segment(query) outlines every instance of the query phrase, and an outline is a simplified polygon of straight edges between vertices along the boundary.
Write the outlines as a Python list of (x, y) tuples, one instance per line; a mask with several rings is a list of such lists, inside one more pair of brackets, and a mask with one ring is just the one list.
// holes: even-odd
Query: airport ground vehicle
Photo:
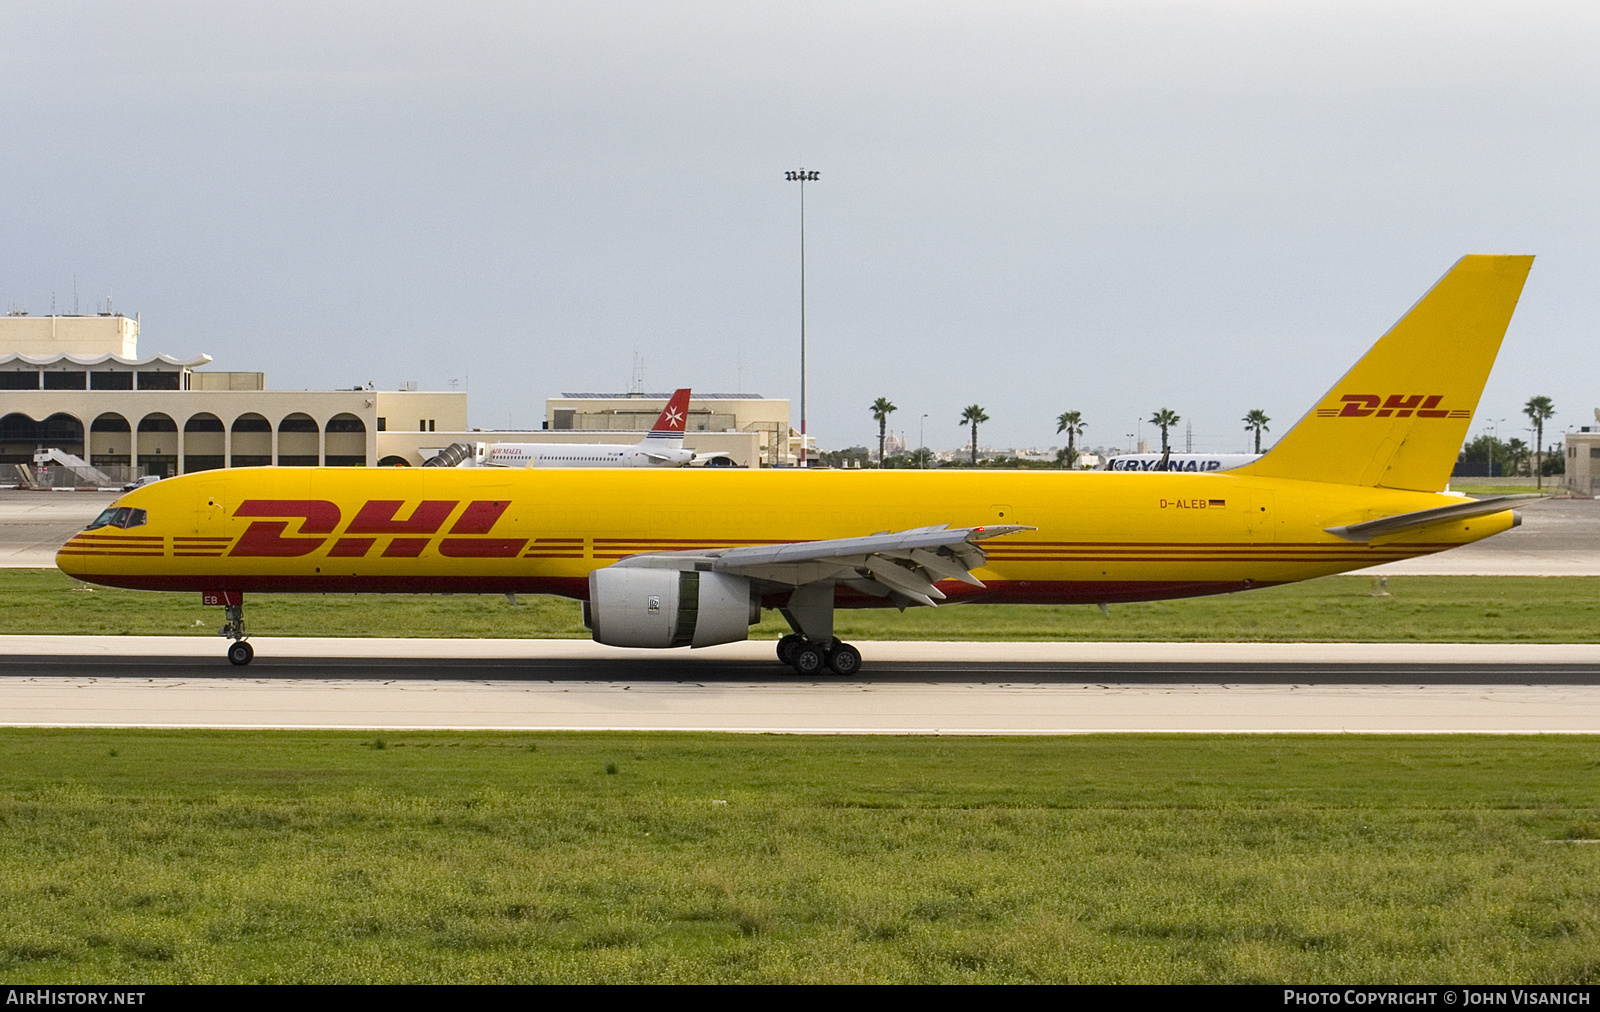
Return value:
[(800, 470), (251, 468), (186, 475), (128, 493), (113, 508), (143, 511), (141, 524), (105, 525), (80, 533), (59, 550), (59, 567), (79, 580), (115, 586), (198, 593), (226, 610), (231, 661), (248, 663), (242, 600), (250, 592), (551, 593), (581, 600), (595, 640), (630, 647), (704, 646), (743, 639), (762, 608), (780, 608), (795, 632), (778, 645), (779, 658), (801, 672), (855, 672), (861, 654), (833, 636), (833, 609), (954, 602), (1103, 604), (1234, 592), (1341, 572), (1456, 547), (1513, 527), (1513, 496), (1479, 501), (1441, 494), (1533, 260), (1530, 256), (1463, 257), (1265, 456), (1240, 468), (1214, 472), (806, 471)]

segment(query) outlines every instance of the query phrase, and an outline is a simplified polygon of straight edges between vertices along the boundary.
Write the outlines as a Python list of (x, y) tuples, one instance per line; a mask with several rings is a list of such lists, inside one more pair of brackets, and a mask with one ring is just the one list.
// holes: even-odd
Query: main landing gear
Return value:
[(792, 591), (786, 604), (780, 610), (794, 632), (780, 640), (777, 647), (778, 659), (803, 676), (817, 675), (825, 667), (837, 675), (852, 676), (860, 670), (862, 660), (860, 652), (853, 646), (843, 642), (833, 635), (834, 585), (831, 581), (802, 585)]
[(854, 646), (835, 639), (826, 644), (815, 643), (798, 634), (791, 634), (778, 641), (777, 654), (779, 661), (793, 667), (798, 674), (806, 676), (817, 674), (825, 667), (840, 676), (852, 676), (860, 670), (862, 660), (860, 652)]

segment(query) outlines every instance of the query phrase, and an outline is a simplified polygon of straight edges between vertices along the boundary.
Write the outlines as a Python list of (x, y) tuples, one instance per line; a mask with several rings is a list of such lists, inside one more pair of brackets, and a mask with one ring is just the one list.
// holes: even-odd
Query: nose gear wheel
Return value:
[(254, 654), (253, 647), (247, 642), (243, 616), (243, 604), (232, 604), (224, 607), (225, 624), (219, 631), (219, 635), (234, 641), (227, 649), (227, 656), (230, 663), (236, 666), (244, 666), (250, 664)]

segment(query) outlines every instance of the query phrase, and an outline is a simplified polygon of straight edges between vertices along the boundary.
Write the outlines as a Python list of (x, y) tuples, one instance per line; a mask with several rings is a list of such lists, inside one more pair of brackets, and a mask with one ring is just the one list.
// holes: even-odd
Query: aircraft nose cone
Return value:
[(92, 554), (93, 544), (85, 540), (85, 532), (80, 532), (71, 538), (58, 549), (55, 556), (55, 564), (62, 572), (76, 579), (90, 579), (97, 573), (93, 566), (96, 555)]
[(55, 558), (55, 565), (63, 572), (75, 578), (80, 578), (81, 574), (77, 566), (81, 557), (66, 555), (65, 545), (57, 551)]

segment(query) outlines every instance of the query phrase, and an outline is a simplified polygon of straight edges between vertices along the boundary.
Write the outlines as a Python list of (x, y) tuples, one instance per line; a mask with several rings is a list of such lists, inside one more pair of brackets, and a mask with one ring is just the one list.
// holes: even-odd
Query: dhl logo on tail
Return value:
[(1445, 396), (1441, 394), (1415, 394), (1411, 395), (1391, 394), (1387, 398), (1374, 394), (1345, 394), (1340, 397), (1343, 407), (1320, 407), (1316, 409), (1316, 417), (1390, 417), (1405, 418), (1414, 415), (1420, 418), (1470, 418), (1471, 411), (1463, 409), (1448, 409), (1439, 407)]

